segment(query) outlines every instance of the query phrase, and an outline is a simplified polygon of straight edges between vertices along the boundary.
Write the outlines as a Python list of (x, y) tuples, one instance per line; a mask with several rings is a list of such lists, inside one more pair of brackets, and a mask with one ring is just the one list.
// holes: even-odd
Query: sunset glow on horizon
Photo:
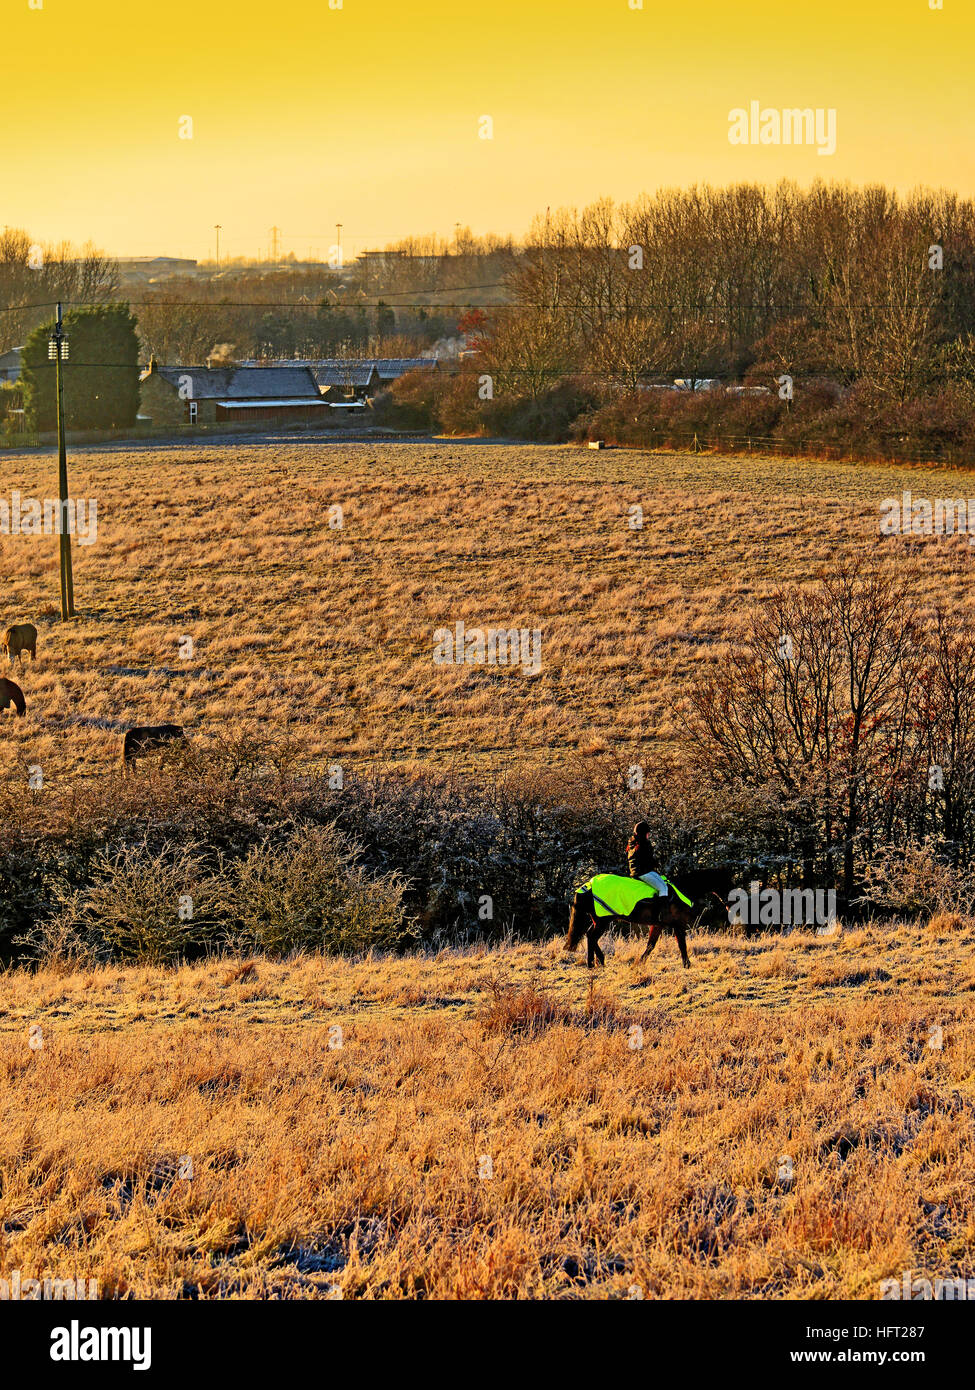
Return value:
[[(791, 179), (882, 183), (905, 192), (920, 184), (975, 195), (975, 146), (970, 88), (975, 39), (975, 9), (952, 0), (932, 11), (927, 0), (891, 0), (870, 16), (838, 0), (821, 0), (814, 15), (757, 1), (700, 0), (691, 10), (646, 0), (641, 10), (622, 0), (457, 5), (443, 0), (343, 0), (342, 9), (302, 0), (277, 8), (217, 0), (203, 6), (154, 10), (117, 0), (5, 1), (7, 158), (0, 223), (24, 228), (40, 242), (91, 240), (114, 255), (213, 256), (216, 223), (223, 257), (266, 255), (273, 224), (284, 254), (326, 256), (339, 222), (349, 254), (412, 234), (451, 234), (456, 224), (520, 237), (545, 206), (580, 205), (605, 195), (623, 201), (664, 186)], [(730, 142), (729, 112), (752, 105), (835, 112), (836, 152), (822, 156), (815, 144)], [(480, 138), (485, 115), (493, 122), (493, 139)], [(192, 119), (192, 138), (179, 138), (184, 118)]]

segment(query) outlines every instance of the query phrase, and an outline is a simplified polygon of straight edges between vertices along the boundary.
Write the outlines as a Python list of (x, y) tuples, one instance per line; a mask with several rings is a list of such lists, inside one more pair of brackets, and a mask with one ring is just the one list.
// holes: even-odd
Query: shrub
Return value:
[(412, 934), (403, 910), (403, 883), (394, 872), (370, 879), (357, 861), (358, 852), (334, 825), (299, 827), (284, 845), (267, 841), (251, 849), (246, 858), (231, 864), (221, 881), (220, 913), (226, 938), (240, 948), (258, 950), (275, 957), (303, 949), (331, 954), (402, 947)]
[(971, 917), (975, 911), (975, 882), (970, 875), (939, 858), (936, 847), (931, 841), (909, 846), (902, 850), (886, 849), (866, 867), (864, 897), (869, 903), (888, 910), (897, 915), (913, 918), (934, 913), (936, 918)]
[(41, 920), (22, 940), (32, 947), (31, 955), (44, 960), (132, 961), (149, 965), (167, 964), (183, 958), (213, 931), (213, 919), (206, 914), (212, 902), (212, 886), (203, 869), (196, 845), (166, 842), (154, 847), (145, 839), (114, 851), (103, 851), (95, 858), (92, 881), (82, 889), (67, 890), (61, 885), (53, 885), (54, 914)]
[(477, 1017), (486, 1033), (537, 1036), (553, 1025), (576, 1027), (590, 1031), (600, 1028), (611, 1030), (630, 1027), (637, 1021), (621, 1009), (616, 999), (596, 989), (592, 979), (585, 1005), (576, 1008), (530, 985), (519, 988), (490, 979), (487, 994)]
[(972, 920), (957, 912), (939, 912), (930, 918), (925, 929), (929, 933), (936, 936), (944, 936), (969, 927)]
[(601, 391), (583, 379), (565, 378), (534, 397), (516, 397), (506, 404), (499, 432), (515, 437), (544, 442), (564, 442), (570, 438), (574, 421), (582, 415), (595, 410), (600, 403)]
[(390, 389), (378, 396), (374, 407), (376, 421), (401, 429), (432, 430), (440, 427), (441, 402), (450, 384), (450, 378), (439, 372), (417, 370), (408, 373), (394, 381)]

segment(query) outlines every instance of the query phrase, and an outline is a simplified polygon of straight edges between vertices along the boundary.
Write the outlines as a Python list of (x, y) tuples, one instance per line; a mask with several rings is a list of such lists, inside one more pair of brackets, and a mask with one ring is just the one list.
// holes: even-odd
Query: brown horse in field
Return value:
[(11, 666), (16, 655), (20, 664), (23, 664), (22, 656), (25, 650), (29, 653), (32, 660), (36, 660), (37, 629), (33, 624), (26, 623), (10, 626), (4, 633), (1, 645), (8, 655)]
[(648, 927), (647, 946), (636, 964), (647, 960), (664, 929), (672, 931), (678, 946), (684, 967), (689, 969), (690, 963), (686, 945), (686, 930), (694, 921), (693, 910), (673, 893), (639, 902), (629, 916), (596, 916), (589, 901), (591, 894), (579, 893), (573, 903), (566, 942), (566, 949), (574, 951), (584, 937), (587, 943), (587, 965), (591, 970), (597, 962), (602, 967), (605, 963), (605, 957), (598, 944), (600, 936), (614, 922)]
[(25, 715), (26, 709), (26, 702), (22, 689), (15, 683), (5, 678), (0, 678), (0, 710), (4, 710), (13, 703), (17, 715), (21, 717)]
[(173, 743), (185, 742), (185, 733), (182, 727), (174, 724), (130, 728), (124, 734), (122, 739), (121, 758), (124, 772), (135, 771), (138, 759), (153, 751), (164, 748)]

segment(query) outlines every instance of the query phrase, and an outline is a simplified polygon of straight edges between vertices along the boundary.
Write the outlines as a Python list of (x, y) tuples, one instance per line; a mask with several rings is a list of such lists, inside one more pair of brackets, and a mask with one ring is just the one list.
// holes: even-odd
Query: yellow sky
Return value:
[[(605, 193), (621, 200), (663, 185), (816, 177), (883, 182), (905, 189), (923, 183), (975, 195), (975, 2), (946, 0), (939, 12), (925, 0), (789, 0), (648, 0), (636, 11), (629, 0), (346, 0), (335, 10), (324, 0), (202, 0), (160, 6), (125, 0), (31, 0), (1, 0), (4, 145), (0, 222), (26, 228), (37, 241), (91, 239), (115, 254), (211, 255), (217, 221), (224, 254), (254, 254), (268, 247), (268, 227), (279, 225), (283, 250), (326, 252), (338, 220), (349, 252), (419, 231), (450, 233), (457, 222), (518, 235), (545, 205), (581, 204)], [(754, 100), (766, 107), (836, 108), (837, 150), (824, 158), (812, 146), (730, 145), (728, 112)], [(494, 139), (478, 139), (479, 118), (493, 117)], [(193, 119), (193, 140), (177, 137), (183, 116)]]

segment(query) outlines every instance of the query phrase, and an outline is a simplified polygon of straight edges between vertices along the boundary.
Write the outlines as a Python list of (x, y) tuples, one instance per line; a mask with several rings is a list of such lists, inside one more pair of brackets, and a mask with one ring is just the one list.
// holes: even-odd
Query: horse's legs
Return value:
[(641, 962), (647, 959), (654, 948), (662, 930), (661, 924), (657, 923), (652, 926), (649, 931), (646, 949), (640, 959)]
[(685, 968), (689, 968), (690, 964), (686, 946), (686, 931), (683, 923), (678, 922), (674, 924), (672, 929), (679, 948), (683, 964)]
[(594, 924), (587, 933), (587, 964), (590, 969), (594, 968), (596, 961), (603, 967), (605, 963), (605, 957), (598, 944), (602, 928)]

